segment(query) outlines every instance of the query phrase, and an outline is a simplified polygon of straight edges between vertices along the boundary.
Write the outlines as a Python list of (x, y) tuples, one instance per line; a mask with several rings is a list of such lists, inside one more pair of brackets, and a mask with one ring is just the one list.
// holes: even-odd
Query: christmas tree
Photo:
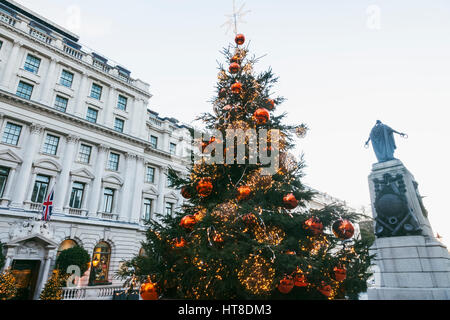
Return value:
[[(233, 44), (224, 49), (225, 65), (219, 65), (217, 96), (212, 100), (214, 113), (204, 113), (199, 118), (205, 122), (205, 131), (211, 135), (198, 139), (198, 133), (193, 132), (193, 141), (197, 144), (200, 155), (193, 157), (188, 177), (183, 177), (169, 169), (169, 177), (173, 186), (180, 189), (184, 198), (189, 199), (174, 216), (159, 216), (150, 222), (146, 241), (142, 244), (146, 254), (128, 261), (120, 273), (121, 277), (140, 278), (143, 283), (151, 283), (152, 293), (156, 287), (161, 298), (212, 299), (318, 299), (357, 298), (359, 292), (365, 291), (370, 259), (367, 246), (361, 240), (351, 239), (355, 229), (352, 224), (359, 216), (339, 206), (328, 206), (321, 210), (306, 210), (305, 204), (314, 194), (302, 184), (304, 159), (297, 160), (288, 151), (294, 147), (294, 134), (302, 138), (307, 130), (306, 124), (288, 125), (282, 123), (287, 114), (276, 115), (276, 108), (285, 100), (281, 97), (272, 97), (271, 90), (277, 79), (270, 69), (256, 75), (253, 68), (258, 59), (249, 55), (248, 46), (243, 46), (246, 37), (238, 33)], [(219, 162), (226, 154), (226, 162)]]
[(9, 268), (0, 274), (0, 300), (9, 300), (15, 297), (17, 293), (16, 282), (15, 284), (15, 279), (10, 269)]
[(60, 274), (58, 269), (54, 269), (51, 278), (49, 279), (45, 285), (45, 286), (40, 295), (40, 299), (43, 300), (61, 300), (62, 298), (62, 284), (63, 280)]

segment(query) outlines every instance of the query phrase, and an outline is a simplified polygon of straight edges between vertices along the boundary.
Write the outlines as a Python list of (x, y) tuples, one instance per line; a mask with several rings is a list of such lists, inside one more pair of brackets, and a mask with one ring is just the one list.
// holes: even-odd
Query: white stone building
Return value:
[[(140, 241), (144, 239), (144, 219), (152, 216), (155, 212), (169, 214), (183, 202), (179, 192), (168, 187), (166, 172), (169, 165), (180, 173), (185, 170), (189, 134), (187, 128), (173, 119), (162, 118), (147, 109), (151, 97), (148, 84), (138, 79), (133, 79), (127, 69), (82, 46), (78, 41), (78, 36), (13, 1), (0, 3), (0, 241), (4, 246), (7, 258), (5, 267), (11, 267), (27, 291), (27, 298), (37, 298), (51, 271), (58, 251), (77, 244), (87, 249), (99, 267), (88, 287), (89, 269), (82, 280), (83, 290), (78, 290), (75, 294), (91, 298), (111, 297), (112, 291), (121, 283), (113, 277), (121, 261), (129, 259), (140, 251)], [(54, 185), (53, 215), (48, 225), (39, 220), (43, 199)]]

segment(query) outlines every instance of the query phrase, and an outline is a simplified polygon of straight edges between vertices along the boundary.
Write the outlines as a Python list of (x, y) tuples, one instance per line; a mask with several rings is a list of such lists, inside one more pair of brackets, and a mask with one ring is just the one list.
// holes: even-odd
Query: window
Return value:
[(150, 143), (152, 148), (157, 149), (157, 146), (158, 138), (154, 136), (151, 136), (150, 139)]
[(59, 256), (60, 253), (65, 250), (78, 246), (78, 245), (75, 241), (70, 239), (65, 239), (67, 240), (62, 241), (58, 248), (56, 256)]
[(73, 185), (71, 193), (70, 200), (69, 204), (70, 208), (81, 209), (82, 200), (83, 198), (84, 188), (84, 184), (78, 182), (74, 182)]
[(145, 181), (150, 183), (154, 183), (155, 172), (155, 168), (151, 167), (147, 167), (146, 173), (146, 177)]
[(32, 55), (28, 54), (24, 65), (24, 69), (35, 74), (39, 73), (38, 72), (41, 60), (41, 59), (38, 58)]
[(124, 126), (124, 120), (117, 118), (115, 118), (114, 129), (114, 130), (119, 132), (123, 132)]
[(2, 141), (4, 143), (13, 145), (17, 145), (20, 135), (22, 127), (23, 126), (18, 125), (8, 122), (6, 125), (3, 136)]
[(57, 95), (55, 100), (55, 104), (54, 106), (56, 110), (63, 112), (65, 112), (68, 104), (68, 99), (61, 96)]
[(43, 149), (43, 153), (52, 155), (56, 155), (59, 142), (59, 137), (48, 134), (47, 135), (44, 144)]
[(3, 45), (3, 43), (0, 39), (0, 51), (2, 47)]
[(91, 269), (89, 279), (89, 285), (104, 284), (108, 284), (108, 279), (109, 267), (111, 251), (110, 246), (105, 242), (99, 242), (94, 249), (93, 254), (91, 265)]
[(74, 74), (65, 70), (63, 70), (61, 76), (60, 80), (60, 84), (69, 88), (73, 87), (72, 86)]
[(165, 206), (165, 212), (167, 216), (172, 216), (173, 210), (173, 205), (174, 204), (170, 203), (167, 202)]
[(3, 197), (4, 190), (6, 186), (7, 179), (9, 174), (9, 168), (1, 167), (0, 168), (0, 198)]
[(86, 120), (88, 120), (90, 122), (95, 123), (97, 122), (98, 112), (97, 110), (92, 108), (88, 107), (86, 116)]
[(170, 151), (171, 155), (176, 155), (176, 147), (177, 145), (173, 143), (170, 143)]
[(92, 150), (92, 147), (87, 145), (81, 144), (80, 147), (79, 152), (78, 161), (84, 163), (89, 163)]
[(126, 110), (127, 104), (127, 98), (121, 95), (119, 95), (118, 98), (117, 108), (121, 110)]
[(33, 89), (33, 85), (31, 85), (22, 81), (20, 81), (17, 89), (16, 95), (22, 98), (29, 100), (31, 99), (31, 97)]
[(169, 188), (173, 187), (173, 183), (172, 179), (168, 176), (167, 177), (167, 182), (166, 184), (168, 188)]
[(152, 200), (150, 199), (144, 199), (144, 220), (150, 220), (151, 216), (152, 206)]
[(115, 171), (117, 171), (119, 166), (119, 154), (111, 153), (110, 153), (108, 161), (108, 164), (107, 169)]
[(37, 174), (32, 194), (31, 201), (35, 203), (43, 203), (44, 200), (47, 194), (48, 189), (50, 180), (50, 178), (46, 176), (38, 175)]
[(102, 87), (101, 86), (94, 83), (92, 85), (90, 97), (91, 97), (95, 99), (100, 100), (101, 98), (102, 91)]
[(114, 200), (114, 196), (115, 190), (110, 188), (105, 188), (104, 191), (103, 211), (103, 212), (108, 213), (112, 213)]

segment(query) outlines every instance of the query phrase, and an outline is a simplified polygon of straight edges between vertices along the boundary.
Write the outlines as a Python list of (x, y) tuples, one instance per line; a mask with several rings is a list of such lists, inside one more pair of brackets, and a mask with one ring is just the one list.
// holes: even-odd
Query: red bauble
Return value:
[(293, 209), (297, 207), (298, 205), (298, 201), (292, 193), (290, 193), (283, 197), (283, 201), (285, 208), (289, 209)]
[(140, 296), (141, 296), (143, 300), (158, 300), (158, 296), (157, 289), (155, 284), (151, 282), (146, 282), (148, 283), (143, 283), (140, 288)]
[(185, 186), (181, 188), (181, 195), (186, 199), (190, 199), (192, 196), (189, 191), (187, 186)]
[(333, 223), (332, 228), (334, 235), (338, 238), (342, 240), (345, 240), (351, 238), (354, 234), (354, 228), (352, 224), (349, 220), (345, 219), (341, 219)]
[(281, 293), (286, 294), (290, 292), (293, 289), (294, 285), (294, 281), (291, 276), (286, 276), (286, 277), (281, 280), (280, 279), (280, 284), (278, 285), (278, 289)]
[(320, 220), (316, 217), (311, 217), (311, 218), (305, 221), (303, 227), (315, 236), (321, 234), (323, 230), (323, 225)]
[(334, 277), (336, 281), (340, 282), (345, 280), (346, 278), (346, 271), (345, 267), (334, 267), (334, 269), (333, 269), (335, 277)]
[(270, 118), (270, 116), (269, 112), (267, 109), (263, 108), (259, 108), (254, 112), (253, 117), (255, 121), (258, 125), (262, 125), (268, 122)]
[(267, 99), (266, 101), (267, 105), (267, 109), (272, 110), (274, 109), (275, 103), (273, 99)]
[(242, 187), (238, 187), (237, 192), (238, 190), (237, 200), (239, 200), (239, 201), (247, 199), (250, 195), (252, 190), (251, 189), (249, 186), (240, 186)]
[(187, 215), (183, 217), (180, 222), (180, 226), (186, 229), (191, 229), (197, 222), (197, 220), (195, 216), (193, 215)]
[(242, 90), (242, 84), (239, 82), (237, 82), (231, 85), (231, 89), (232, 93), (236, 94), (240, 94)]
[(242, 34), (237, 34), (235, 38), (235, 41), (237, 45), (240, 45), (244, 44), (245, 40), (245, 36)]
[(186, 242), (184, 238), (182, 237), (181, 236), (179, 240), (178, 238), (173, 239), (173, 247), (176, 248), (181, 248), (185, 246), (186, 244)]
[(210, 195), (212, 191), (213, 187), (212, 183), (210, 178), (202, 178), (198, 183), (196, 189), (200, 197), (206, 197)]
[(240, 65), (238, 63), (234, 62), (230, 64), (229, 69), (230, 73), (234, 74), (238, 72), (240, 68)]
[(297, 272), (294, 277), (294, 285), (298, 287), (304, 287), (308, 286), (308, 284), (306, 276), (301, 272)]
[(322, 285), (318, 288), (318, 291), (322, 293), (324, 295), (328, 297), (331, 295), (332, 291), (332, 289), (330, 285), (326, 285), (324, 281), (322, 281)]

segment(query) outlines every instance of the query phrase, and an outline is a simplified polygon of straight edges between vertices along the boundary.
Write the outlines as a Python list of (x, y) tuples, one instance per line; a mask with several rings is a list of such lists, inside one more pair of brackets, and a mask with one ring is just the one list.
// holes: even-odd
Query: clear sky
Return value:
[[(445, 244), (450, 244), (450, 212), (449, 208), (450, 156), (449, 144), (450, 72), (450, 2), (446, 0), (421, 1), (411, 0), (331, 0), (289, 1), (247, 0), (245, 8), (251, 10), (238, 29), (251, 41), (250, 50), (258, 56), (266, 55), (255, 69), (263, 70), (270, 66), (280, 79), (274, 93), (288, 99), (278, 110), (289, 112), (288, 121), (293, 124), (305, 122), (311, 129), (306, 138), (298, 141), (297, 155), (303, 150), (307, 164), (305, 182), (315, 188), (347, 201), (354, 207), (369, 206), (370, 202), (367, 177), (376, 158), (372, 150), (362, 147), (377, 119), (409, 135), (409, 139), (396, 138), (398, 148), (396, 155), (416, 177), (434, 231), (444, 236)], [(189, 124), (199, 113), (212, 110), (208, 100), (213, 96), (217, 75), (217, 60), (224, 61), (219, 51), (234, 39), (222, 26), (232, 9), (232, 0), (131, 0), (127, 1), (85, 0), (16, 0), (29, 8), (79, 35), (82, 43), (131, 70), (133, 76), (149, 83), (153, 95), (149, 107), (164, 116), (171, 116)], [(236, 0), (238, 8), (244, 2)]]

